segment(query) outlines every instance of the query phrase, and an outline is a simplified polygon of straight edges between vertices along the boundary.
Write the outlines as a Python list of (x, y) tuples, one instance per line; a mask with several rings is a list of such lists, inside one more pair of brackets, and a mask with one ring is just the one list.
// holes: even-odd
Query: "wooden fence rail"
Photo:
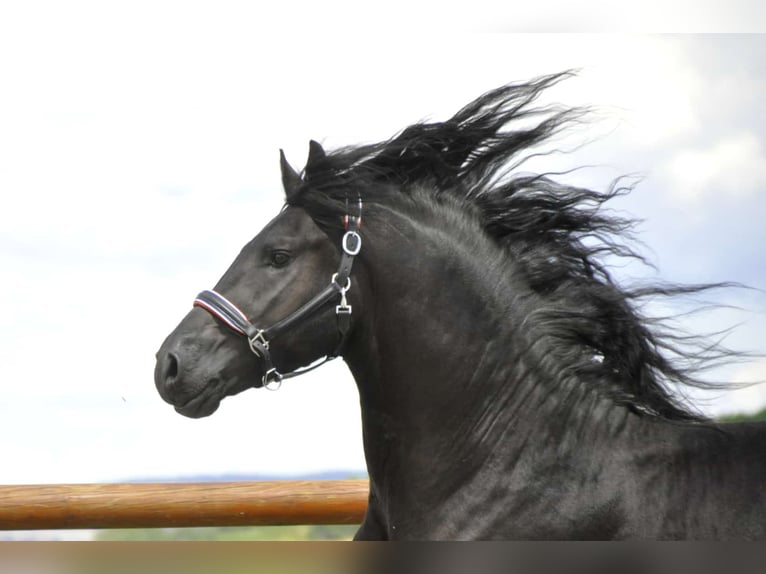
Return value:
[(322, 480), (318, 481), (273, 481), (251, 482), (86, 484), (0, 486), (0, 530), (160, 527), (269, 525), (323, 524), (357, 524), (361, 522), (367, 505), (368, 480)]

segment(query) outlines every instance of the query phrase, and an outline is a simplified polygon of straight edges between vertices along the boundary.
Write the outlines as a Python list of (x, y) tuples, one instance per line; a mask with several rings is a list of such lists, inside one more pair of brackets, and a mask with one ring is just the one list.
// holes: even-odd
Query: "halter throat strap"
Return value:
[[(351, 272), (354, 260), (360, 251), (362, 242), (358, 231), (361, 223), (361, 217), (344, 216), (344, 223), (346, 230), (341, 242), (342, 254), (338, 269), (327, 286), (292, 313), (266, 328), (260, 328), (253, 324), (241, 310), (224, 296), (213, 290), (204, 290), (196, 296), (193, 306), (202, 308), (235, 332), (247, 338), (252, 352), (261, 358), (264, 364), (263, 386), (274, 391), (280, 386), (283, 379), (294, 377), (314, 369), (328, 361), (336, 358), (342, 349), (349, 331), (352, 308), (347, 302), (346, 295), (351, 286)], [(273, 364), (270, 349), (270, 344), (272, 340), (311, 316), (339, 295), (339, 303), (336, 307), (336, 314), (340, 339), (335, 351), (316, 364), (284, 374), (279, 372)]]

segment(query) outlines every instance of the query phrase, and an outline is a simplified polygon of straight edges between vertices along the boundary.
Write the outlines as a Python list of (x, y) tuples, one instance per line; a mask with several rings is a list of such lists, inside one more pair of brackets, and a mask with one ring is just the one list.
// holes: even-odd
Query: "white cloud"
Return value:
[(699, 200), (711, 194), (727, 194), (734, 197), (742, 197), (766, 189), (766, 155), (762, 141), (755, 132), (740, 132), (729, 136), (706, 147), (700, 148), (689, 148), (681, 151), (670, 160), (666, 169), (669, 180), (669, 190), (686, 200)]
[(749, 383), (750, 385), (727, 393), (725, 400), (716, 402), (707, 410), (714, 415), (743, 413), (744, 414), (753, 414), (763, 409), (766, 404), (766, 360), (754, 361), (738, 369), (733, 372), (733, 380), (739, 383)]

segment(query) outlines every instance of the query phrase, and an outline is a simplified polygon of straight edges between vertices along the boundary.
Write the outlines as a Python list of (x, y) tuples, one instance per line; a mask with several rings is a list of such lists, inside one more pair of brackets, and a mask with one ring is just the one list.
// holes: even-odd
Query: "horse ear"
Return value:
[(327, 156), (321, 144), (314, 140), (310, 140), (309, 145), (309, 152), (306, 166), (307, 168), (321, 161)]
[(302, 179), (298, 173), (287, 161), (283, 150), (280, 148), (280, 165), (282, 177), (282, 181), (285, 193), (288, 198), (299, 188), (302, 183)]

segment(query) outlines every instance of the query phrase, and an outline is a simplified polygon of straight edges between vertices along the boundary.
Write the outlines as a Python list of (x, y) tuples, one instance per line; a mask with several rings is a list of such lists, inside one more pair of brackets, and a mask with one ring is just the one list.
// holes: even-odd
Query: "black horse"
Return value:
[(727, 358), (727, 351), (715, 345), (698, 346), (639, 311), (647, 298), (698, 293), (711, 285), (622, 287), (611, 277), (606, 260), (638, 256), (628, 245), (632, 222), (604, 208), (605, 202), (630, 190), (618, 181), (604, 193), (558, 183), (553, 176), (518, 173), (525, 154), (583, 116), (583, 109), (534, 106), (539, 93), (569, 75), (565, 72), (499, 88), (473, 101), (446, 122), (414, 124), (389, 141), (326, 152), (314, 141), (302, 175), (281, 160), (286, 207), (245, 247), (212, 292), (206, 290), (159, 350), (154, 379), (160, 395), (186, 417), (210, 416), (224, 397), (255, 387), (278, 385), (321, 357), (342, 356), (359, 388), (365, 453), (370, 480), (369, 506), (357, 539), (754, 539), (766, 535), (766, 427), (756, 424), (718, 425), (691, 410), (674, 389), (706, 386), (693, 366)]

